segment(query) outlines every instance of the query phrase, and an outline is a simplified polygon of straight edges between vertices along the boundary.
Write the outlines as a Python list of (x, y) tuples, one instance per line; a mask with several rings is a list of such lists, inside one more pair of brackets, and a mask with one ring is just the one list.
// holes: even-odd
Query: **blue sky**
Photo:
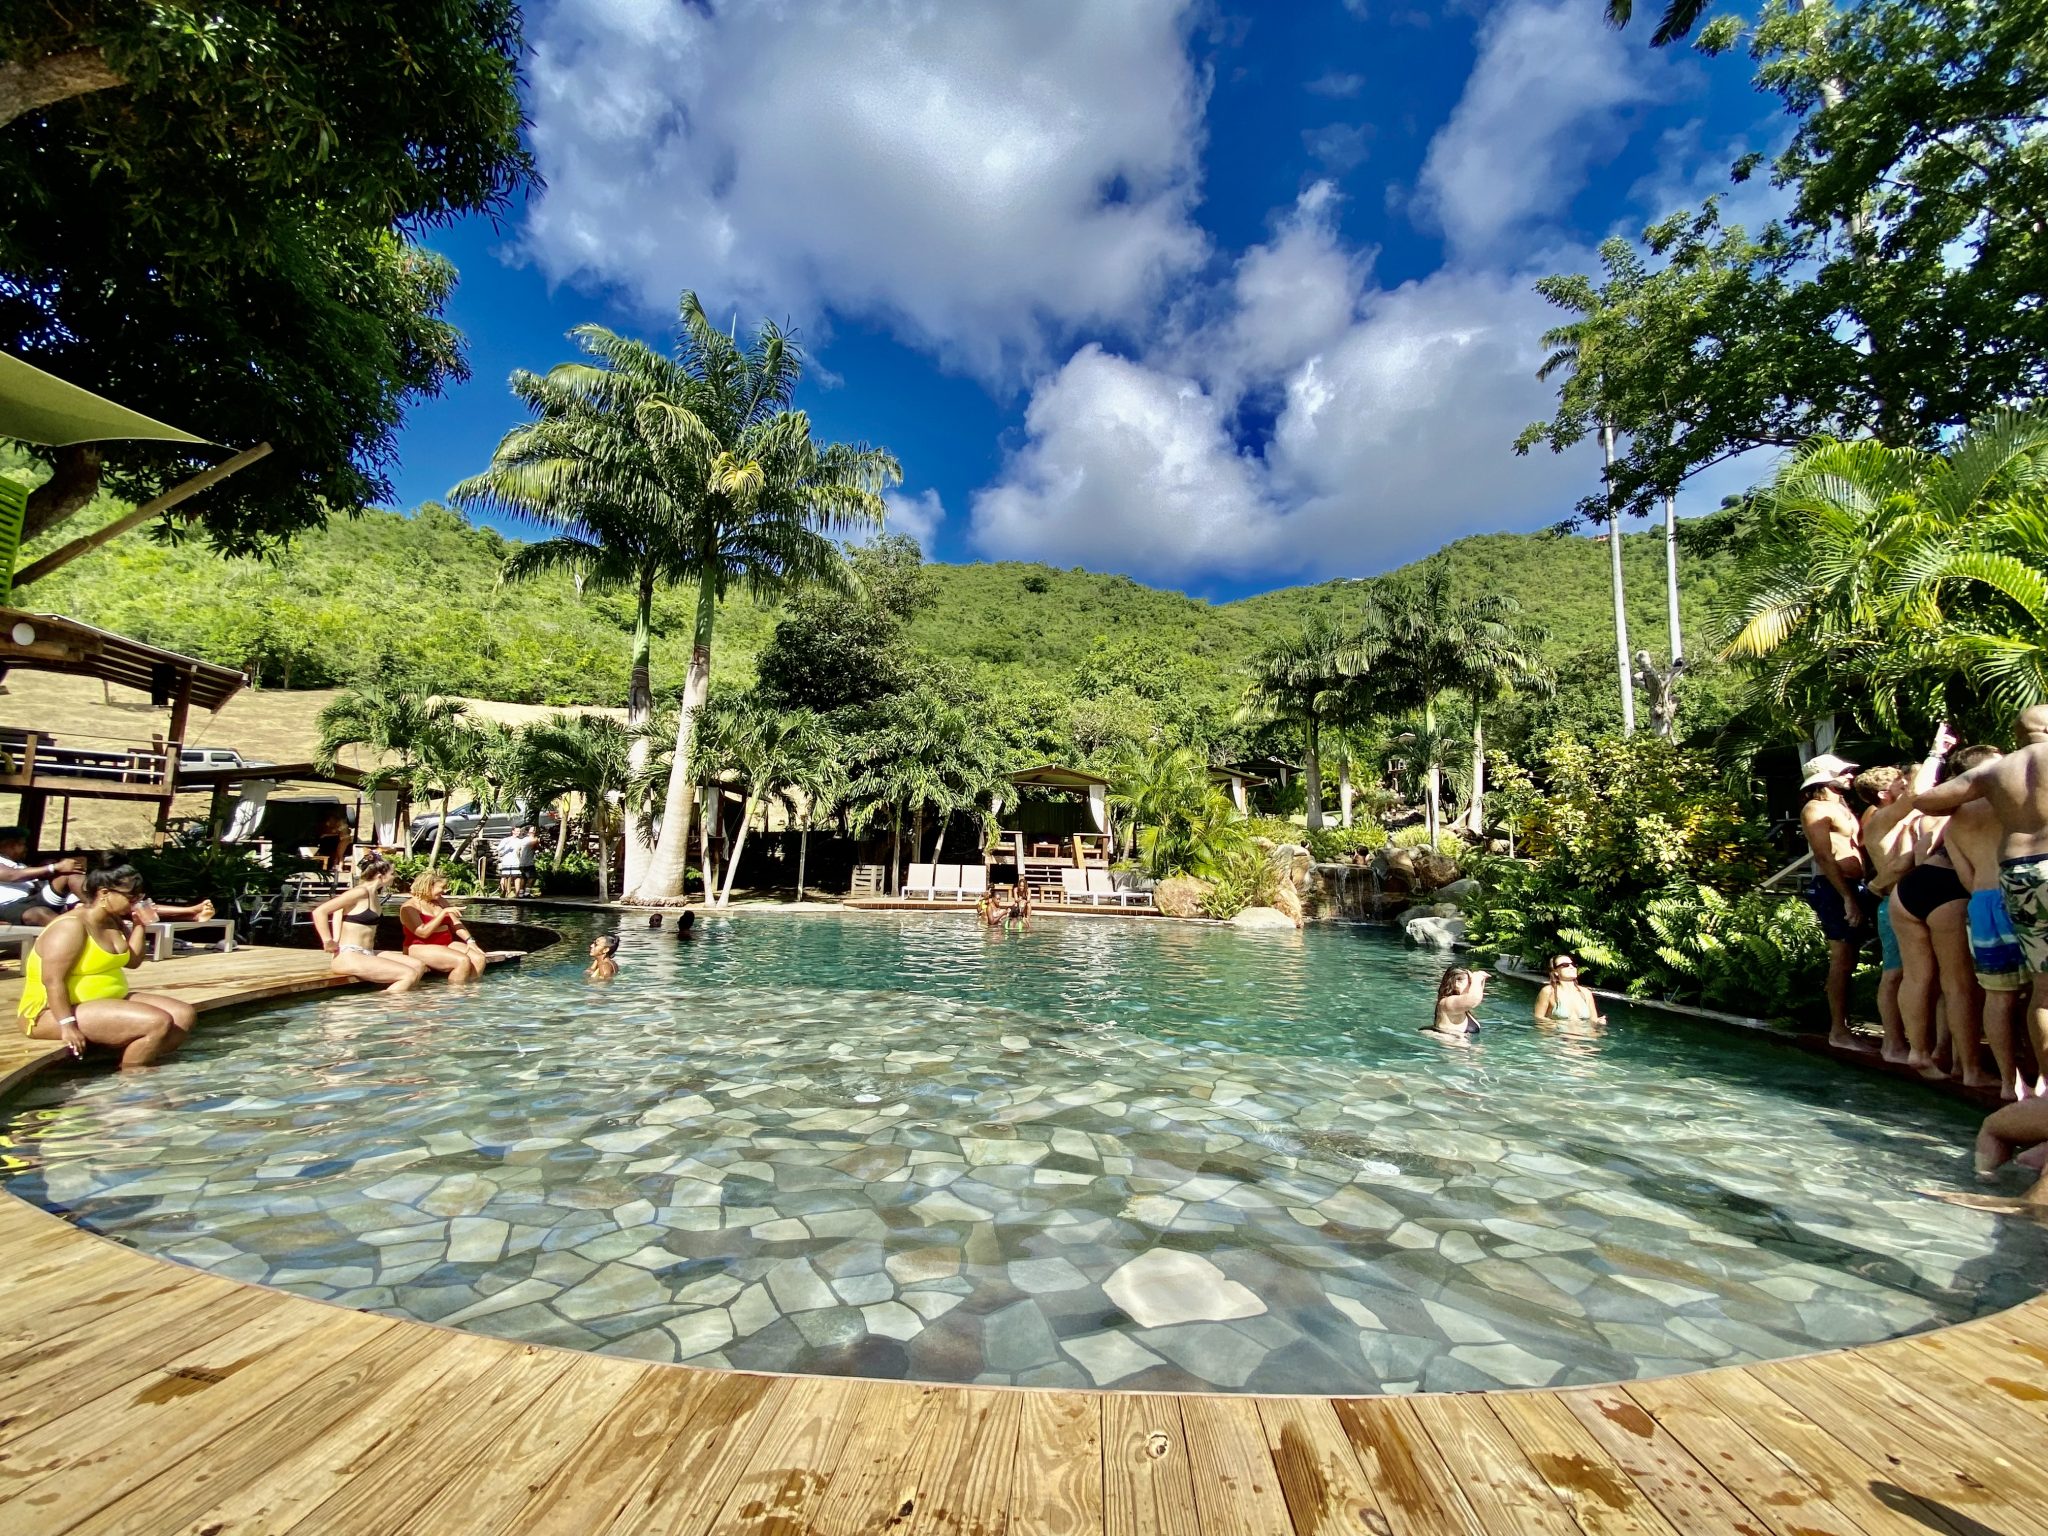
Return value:
[[(666, 345), (678, 291), (694, 286), (714, 313), (795, 325), (814, 361), (801, 397), (821, 437), (886, 444), (906, 470), (891, 516), (937, 559), (1029, 559), (1115, 572), (1221, 599), (1303, 580), (1377, 573), (1470, 532), (1538, 529), (1564, 516), (1598, 473), (1590, 452), (1516, 459), (1508, 445), (1520, 426), (1547, 413), (1537, 337), (1554, 316), (1529, 288), (1546, 271), (1589, 268), (1597, 241), (1718, 190), (1742, 148), (1770, 148), (1781, 122), (1748, 87), (1745, 61), (1650, 50), (1645, 27), (1613, 33), (1593, 0), (1458, 0), (1430, 6), (1367, 0), (1034, 0), (818, 0), (792, 8), (771, 0), (566, 0), (529, 6), (528, 112), (545, 187), (500, 225), (474, 219), (428, 237), (463, 271), (452, 314), (468, 335), (473, 381), (413, 410), (400, 440), (399, 503), (429, 500), (481, 465), (518, 413), (503, 384), (510, 370), (562, 360), (570, 326), (592, 319)], [(1702, 511), (1761, 467), (1749, 464), (1687, 489)], [(1768, 213), (1769, 188), (1735, 193), (1737, 216)]]

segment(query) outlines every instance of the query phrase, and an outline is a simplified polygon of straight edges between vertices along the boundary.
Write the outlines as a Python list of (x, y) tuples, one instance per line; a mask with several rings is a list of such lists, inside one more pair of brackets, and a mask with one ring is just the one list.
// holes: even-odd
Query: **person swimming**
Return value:
[(675, 934), (678, 940), (689, 940), (696, 937), (696, 913), (694, 909), (685, 907), (677, 918)]
[(1444, 1039), (1462, 1042), (1479, 1033), (1481, 1023), (1473, 1016), (1484, 999), (1489, 972), (1461, 967), (1450, 967), (1440, 979), (1432, 1024), (1418, 1032)]
[(592, 962), (587, 972), (588, 978), (594, 980), (608, 980), (617, 975), (619, 970), (615, 957), (620, 944), (620, 937), (614, 933), (601, 936), (594, 940), (588, 952)]

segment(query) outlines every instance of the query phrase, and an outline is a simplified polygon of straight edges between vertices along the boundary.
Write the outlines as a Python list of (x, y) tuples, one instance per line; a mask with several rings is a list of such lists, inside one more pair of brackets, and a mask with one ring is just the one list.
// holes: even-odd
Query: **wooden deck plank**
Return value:
[(1770, 1528), (1684, 1449), (1672, 1435), (1618, 1388), (1575, 1389), (1559, 1394), (1561, 1401), (1611, 1459), (1651, 1500), (1670, 1524), (1685, 1536), (1771, 1536)]
[[(1983, 1523), (1998, 1523), (2004, 1536), (2045, 1536), (2040, 1523), (2022, 1508), (2015, 1511), (2010, 1493), (1986, 1479), (1976, 1455), (1954, 1456), (1928, 1447), (1909, 1418), (1902, 1426), (1882, 1397), (1873, 1397), (1851, 1385), (1791, 1370), (1786, 1362), (1749, 1367), (1750, 1378), (1783, 1398), (1905, 1494), (1940, 1512), (1952, 1507)], [(1871, 1489), (1882, 1496), (1883, 1481)]]
[(470, 1347), (470, 1340), (448, 1333), (436, 1333), (435, 1344), (378, 1397), (359, 1400), (345, 1419), (286, 1452), (244, 1483), (216, 1488), (213, 1502), (177, 1528), (181, 1536), (284, 1536), (380, 1453), (454, 1412), (474, 1382), (494, 1364), (494, 1356)]
[(1406, 1402), (1443, 1460), (1483, 1529), (1490, 1531), (1528, 1533), (1532, 1536), (1579, 1536), (1580, 1527), (1549, 1485), (1528, 1462), (1520, 1447), (1480, 1397), (1416, 1396)]
[(809, 1512), (815, 1507), (865, 1406), (904, 1389), (897, 1383), (830, 1378), (804, 1382), (805, 1391), (789, 1393), (778, 1406), (750, 1462), (722, 1499), (693, 1495), (645, 1529), (687, 1536), (707, 1529), (720, 1533), (751, 1533), (755, 1536), (793, 1536), (806, 1530)]
[(683, 1533), (707, 1528), (730, 1491), (747, 1469), (796, 1385), (792, 1380), (733, 1376), (716, 1384), (699, 1411), (690, 1417), (677, 1441), (658, 1453), (655, 1465), (605, 1531), (611, 1536), (639, 1536), (643, 1533)]
[(1674, 1529), (1648, 1497), (1613, 1462), (1601, 1445), (1552, 1393), (1534, 1392), (1487, 1395), (1487, 1404), (1529, 1459), (1530, 1465), (1571, 1513), (1586, 1536), (1674, 1536)]
[(818, 1536), (836, 1536), (894, 1528), (908, 1520), (921, 1501), (919, 1457), (933, 1418), (943, 1411), (936, 1387), (906, 1385), (871, 1394), (840, 1453), (839, 1460), (807, 1525)]
[(1295, 1530), (1303, 1536), (1384, 1536), (1390, 1528), (1380, 1503), (1330, 1402), (1320, 1399), (1262, 1399), (1257, 1404), (1268, 1447)]
[(1294, 1525), (1255, 1402), (1240, 1398), (1190, 1396), (1182, 1401), (1182, 1419), (1189, 1452), (1189, 1469), (1202, 1529), (1206, 1536), (1288, 1536)]
[[(2038, 1509), (2048, 1513), (2048, 1471), (2036, 1453), (2048, 1447), (2039, 1419), (2001, 1394), (1977, 1391), (1919, 1351), (1894, 1347), (1845, 1362), (1826, 1373), (1832, 1376), (1853, 1368), (1859, 1380), (1891, 1383), (1895, 1402), (1912, 1404), (1917, 1428), (1923, 1426), (1931, 1442), (1935, 1427), (1943, 1432), (1943, 1446), (1959, 1442), (1975, 1448), (1985, 1462), (1984, 1479), (1991, 1485), (2025, 1491)], [(1806, 1363), (1819, 1368), (1825, 1360)]]
[(1102, 1399), (1094, 1394), (1032, 1392), (1021, 1396), (1021, 1418), (1008, 1499), (1010, 1536), (1093, 1536), (1103, 1530), (1103, 1468)]
[(141, 1376), (117, 1393), (80, 1407), (0, 1450), (6, 1483), (5, 1500), (32, 1511), (36, 1529), (61, 1532), (220, 1437), (229, 1434), (342, 1359), (398, 1326), (395, 1321), (338, 1311), (309, 1328), (293, 1311), (275, 1311), (190, 1351), (171, 1367)]
[(1914, 1337), (1909, 1345), (1971, 1385), (1997, 1393), (2037, 1417), (2048, 1421), (2048, 1350), (2036, 1346), (2037, 1354), (2016, 1353), (2016, 1346), (2009, 1344), (2002, 1350), (1992, 1340), (1961, 1330), (1944, 1330)]
[(1874, 1495), (1872, 1487), (1890, 1477), (1890, 1468), (1864, 1460), (1856, 1452), (1742, 1367), (1700, 1373), (1683, 1379), (1688, 1390), (1737, 1423), (1873, 1536), (1923, 1536), (1927, 1530), (1941, 1531), (1943, 1523), (1930, 1507), (1908, 1496), (1886, 1500)]
[(1006, 1536), (1009, 1521), (1004, 1497), (1012, 1491), (1016, 1444), (1021, 1422), (1021, 1396), (1018, 1392), (987, 1390), (964, 1392), (938, 1389), (942, 1412), (925, 1442), (919, 1494), (911, 1516), (897, 1527), (911, 1536)]
[(1200, 1536), (1180, 1399), (1167, 1395), (1111, 1394), (1104, 1398), (1102, 1437), (1104, 1530), (1112, 1536)]
[(1702, 1467), (1711, 1468), (1714, 1477), (1781, 1536), (1869, 1536), (1861, 1522), (1833, 1505), (1825, 1488), (1817, 1486), (1687, 1385), (1683, 1377), (1664, 1383), (1631, 1383), (1622, 1390), (1657, 1421)]
[(1333, 1406), (1368, 1480), (1377, 1493), (1382, 1514), (1394, 1536), (1435, 1536), (1462, 1531), (1470, 1536), (1487, 1536), (1458, 1490), (1455, 1479), (1412, 1414), (1401, 1412), (1398, 1399), (1335, 1399)]
[(578, 1536), (607, 1527), (676, 1439), (681, 1438), (693, 1413), (704, 1404), (720, 1375), (695, 1371), (643, 1371), (629, 1391), (546, 1479), (522, 1491), (522, 1501), (489, 1530), (490, 1536)]

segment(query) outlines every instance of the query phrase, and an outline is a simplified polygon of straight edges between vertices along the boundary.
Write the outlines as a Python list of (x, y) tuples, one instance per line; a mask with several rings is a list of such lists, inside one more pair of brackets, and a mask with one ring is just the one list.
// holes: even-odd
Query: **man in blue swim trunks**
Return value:
[[(1977, 798), (1948, 818), (1943, 840), (1958, 874), (1969, 890), (1969, 937), (1976, 978), (1984, 993), (1983, 1032), (1996, 1063), (2001, 1097), (2012, 1102), (2020, 1093), (2015, 1071), (2015, 1032), (2028, 983), (2023, 955), (2001, 892), (1999, 855), (2004, 829), (1989, 801)], [(2003, 756), (1994, 746), (1970, 746), (1956, 753), (1950, 760), (1951, 776), (1960, 776)]]

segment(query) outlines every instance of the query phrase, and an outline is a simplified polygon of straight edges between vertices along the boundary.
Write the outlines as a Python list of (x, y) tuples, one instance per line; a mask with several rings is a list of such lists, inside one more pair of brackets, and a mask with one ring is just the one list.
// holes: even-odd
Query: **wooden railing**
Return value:
[(59, 746), (47, 733), (0, 727), (0, 791), (37, 792), (88, 798), (166, 799), (175, 792), (179, 745), (155, 741), (148, 748)]

